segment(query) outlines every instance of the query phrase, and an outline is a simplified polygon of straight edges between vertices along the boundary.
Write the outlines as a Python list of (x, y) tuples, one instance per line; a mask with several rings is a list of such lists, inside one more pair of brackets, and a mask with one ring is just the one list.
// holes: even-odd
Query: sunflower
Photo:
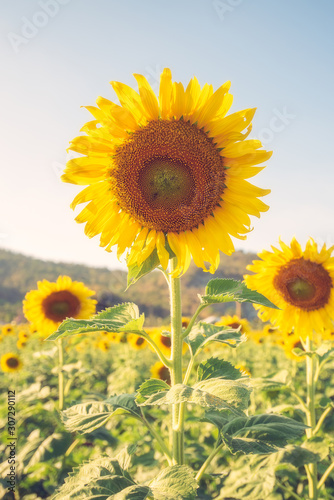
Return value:
[(22, 362), (18, 356), (16, 354), (12, 353), (7, 353), (2, 356), (0, 360), (0, 364), (1, 368), (4, 372), (14, 372), (19, 370), (22, 366)]
[(39, 289), (28, 292), (23, 303), (23, 310), (26, 317), (37, 329), (41, 333), (44, 335), (50, 334), (57, 329), (63, 320), (69, 317), (80, 319), (86, 319), (95, 313), (95, 306), (97, 301), (90, 298), (95, 292), (89, 289), (81, 282), (72, 281), (68, 276), (59, 276), (56, 282), (51, 282), (44, 280), (37, 283)]
[(168, 368), (161, 361), (157, 361), (151, 368), (152, 379), (153, 378), (159, 379), (164, 381), (168, 384), (171, 385), (171, 381), (170, 372)]
[(15, 333), (15, 329), (14, 329), (13, 325), (9, 324), (2, 326), (2, 333), (5, 337), (5, 335), (9, 335)]
[(108, 251), (116, 244), (118, 258), (127, 251), (127, 265), (140, 264), (155, 252), (163, 268), (167, 268), (170, 256), (174, 254), (179, 262), (175, 273), (186, 272), (192, 257), (197, 266), (207, 270), (205, 262), (210, 264), (209, 272), (213, 273), (219, 264), (219, 250), (229, 255), (235, 250), (230, 236), (246, 240), (245, 234), (251, 230), (249, 215), (258, 216), (269, 208), (259, 198), (271, 192), (254, 186), (246, 180), (265, 168), (255, 166), (269, 159), (272, 153), (259, 149), (263, 146), (259, 140), (247, 140), (256, 108), (246, 109), (227, 116), (233, 97), (229, 94), (230, 82), (224, 84), (214, 92), (212, 85), (206, 84), (201, 88), (195, 76), (184, 90), (182, 83), (172, 82), (171, 72), (167, 67), (161, 74), (159, 95), (158, 99), (143, 75), (135, 74), (139, 93), (121, 82), (111, 82), (120, 102), (120, 106), (102, 97), (97, 98), (97, 107), (91, 106), (85, 108), (95, 117), (81, 129), (86, 135), (75, 137), (68, 148), (84, 156), (68, 161), (62, 181), (88, 186), (76, 196), (71, 206), (75, 208), (78, 204), (89, 202), (75, 220), (80, 223), (86, 223), (85, 232), (89, 238), (101, 233), (100, 245)]
[(29, 334), (25, 331), (24, 330), (20, 330), (18, 334), (18, 338), (25, 341), (29, 338)]
[(19, 338), (17, 341), (17, 348), (20, 349), (26, 346), (27, 344), (27, 339)]
[(264, 295), (280, 308), (279, 310), (256, 305), (253, 306), (259, 310), (259, 315), (263, 321), (270, 321), (276, 326), (280, 327), (283, 332), (289, 332), (293, 330), (295, 334), (303, 339), (312, 335), (313, 330), (320, 333), (325, 329), (333, 329), (334, 309), (334, 259), (331, 255), (334, 247), (327, 249), (325, 244), (319, 252), (317, 245), (311, 237), (307, 243), (304, 251), (294, 237), (289, 246), (280, 241), (281, 250), (272, 246), (273, 252), (264, 251), (258, 255), (261, 259), (246, 267), (257, 274), (244, 276), (248, 287), (256, 290)]
[(237, 315), (229, 316), (231, 315), (225, 315), (227, 316), (222, 316), (220, 320), (219, 321), (215, 323), (215, 325), (220, 326), (228, 326), (232, 328), (236, 329), (240, 328), (241, 333), (248, 333), (250, 329), (250, 326), (248, 320), (239, 318)]
[(127, 337), (127, 341), (131, 346), (132, 347), (137, 350), (140, 350), (146, 347), (147, 347), (147, 343), (145, 339), (135, 334), (129, 334), (125, 337)]

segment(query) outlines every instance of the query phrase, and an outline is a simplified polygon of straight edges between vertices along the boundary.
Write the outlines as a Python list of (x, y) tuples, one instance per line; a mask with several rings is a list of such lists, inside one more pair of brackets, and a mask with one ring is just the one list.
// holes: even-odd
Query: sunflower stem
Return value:
[[(306, 431), (307, 438), (310, 439), (314, 436), (316, 425), (315, 402), (315, 382), (314, 377), (316, 369), (315, 364), (315, 356), (306, 356), (306, 371), (307, 393), (307, 398), (306, 402), (307, 410), (306, 414), (307, 420), (307, 424), (309, 427)], [(318, 500), (318, 478), (317, 463), (313, 463), (308, 465), (308, 470), (309, 496), (310, 500)], [(312, 351), (313, 343), (311, 338), (307, 336), (306, 343), (307, 351)]]
[[(171, 262), (170, 293), (171, 323), (171, 360), (172, 364), (171, 371), (171, 387), (177, 384), (182, 384), (182, 322), (181, 299), (181, 281), (179, 277), (172, 277), (173, 272), (177, 269), (177, 258), (174, 257)], [(172, 419), (173, 463), (181, 465), (184, 461), (184, 412), (180, 410), (180, 404), (174, 404), (172, 407)]]
[(62, 338), (57, 339), (58, 347), (58, 373), (59, 395), (59, 411), (62, 411), (64, 407), (64, 381), (63, 360), (63, 342)]

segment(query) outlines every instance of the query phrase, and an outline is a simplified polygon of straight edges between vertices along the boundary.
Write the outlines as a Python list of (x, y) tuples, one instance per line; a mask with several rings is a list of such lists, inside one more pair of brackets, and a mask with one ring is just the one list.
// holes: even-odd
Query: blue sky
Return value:
[(79, 187), (61, 183), (60, 176), (65, 161), (68, 143), (91, 116), (80, 106), (94, 104), (97, 96), (116, 99), (109, 81), (117, 80), (134, 86), (133, 73), (143, 73), (156, 90), (161, 69), (170, 66), (175, 80), (187, 83), (194, 74), (202, 84), (211, 82), (216, 88), (227, 80), (232, 81), (231, 92), (235, 97), (231, 112), (254, 106), (258, 108), (253, 124), (252, 137), (261, 139), (266, 148), (275, 152), (266, 169), (253, 179), (254, 184), (273, 190), (265, 200), (272, 208), (259, 219), (253, 218), (254, 230), (245, 241), (236, 241), (236, 248), (248, 251), (258, 251), (276, 244), (279, 236), (288, 242), (294, 234), (303, 243), (312, 235), (318, 243), (334, 244), (334, 207), (333, 198), (334, 176), (332, 142), (334, 105), (333, 28), (334, 3), (330, 0), (311, 1), (307, 0), (281, 1), (251, 0), (141, 0), (14, 0), (2, 0), (0, 26), (1, 34), (1, 147), (0, 246), (40, 258), (110, 267), (124, 267), (113, 254), (109, 254), (99, 247), (97, 238), (90, 241), (83, 233), (83, 227), (74, 222), (74, 214), (69, 206)]

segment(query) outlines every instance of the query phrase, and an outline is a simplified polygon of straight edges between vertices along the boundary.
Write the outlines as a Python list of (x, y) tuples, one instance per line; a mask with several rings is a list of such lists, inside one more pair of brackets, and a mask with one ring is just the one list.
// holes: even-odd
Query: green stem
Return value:
[(68, 457), (76, 446), (80, 443), (80, 439), (78, 438), (73, 441), (73, 442), (69, 447), (65, 453), (64, 457)]
[(186, 373), (183, 380), (183, 384), (185, 385), (187, 384), (193, 367), (195, 358), (193, 357), (195, 356), (191, 355), (191, 358), (188, 365)]
[(158, 346), (152, 338), (145, 332), (143, 332), (142, 336), (152, 347), (154, 349), (160, 360), (166, 367), (171, 368), (172, 368), (172, 362), (166, 358)]
[(63, 343), (62, 338), (57, 339), (58, 347), (58, 375), (59, 397), (59, 410), (62, 411), (64, 407), (64, 381), (63, 360), (64, 357), (63, 352)]
[(142, 417), (143, 421), (154, 438), (156, 439), (165, 455), (169, 465), (172, 465), (172, 456), (170, 451), (165, 442), (158, 432), (156, 432), (152, 425), (149, 423), (144, 414), (142, 410)]
[(322, 487), (326, 480), (329, 475), (334, 468), (334, 462), (332, 462), (326, 470), (322, 476), (318, 484), (318, 491)]
[[(171, 360), (172, 364), (171, 371), (171, 385), (172, 387), (177, 384), (182, 384), (182, 346), (183, 342), (182, 335), (182, 323), (181, 300), (181, 281), (179, 277), (174, 277), (170, 276), (170, 296), (171, 318)], [(180, 408), (180, 404), (174, 404), (172, 407), (172, 420), (173, 442), (173, 463), (176, 464), (182, 465), (184, 461), (184, 439), (183, 414), (179, 420)], [(177, 268), (177, 259), (175, 256), (171, 261), (171, 274)]]
[(319, 419), (317, 424), (314, 430), (314, 433), (312, 434), (316, 435), (320, 429), (322, 425), (322, 424), (327, 416), (332, 410), (332, 407), (330, 406), (326, 408)]
[(209, 465), (213, 459), (220, 451), (224, 446), (224, 443), (222, 443), (217, 447), (216, 447), (208, 457), (201, 467), (197, 473), (195, 477), (196, 481), (199, 482), (206, 470)]
[[(306, 371), (307, 393), (307, 399), (306, 403), (307, 409), (306, 413), (308, 429), (306, 429), (306, 433), (308, 440), (314, 436), (316, 425), (315, 402), (315, 383), (314, 379), (315, 371), (315, 356), (306, 356)], [(312, 464), (308, 464), (308, 472), (309, 494), (310, 500), (318, 500), (318, 482), (317, 463)], [(312, 340), (307, 336), (306, 345), (307, 351), (312, 351)]]
[(203, 304), (199, 306), (198, 307), (194, 315), (191, 319), (188, 326), (182, 336), (183, 339), (188, 336), (198, 316), (205, 307), (207, 307), (207, 304)]
[(287, 487), (279, 481), (276, 478), (276, 485), (284, 491), (286, 491), (291, 496), (297, 500), (301, 500), (301, 497), (294, 493), (291, 489)]

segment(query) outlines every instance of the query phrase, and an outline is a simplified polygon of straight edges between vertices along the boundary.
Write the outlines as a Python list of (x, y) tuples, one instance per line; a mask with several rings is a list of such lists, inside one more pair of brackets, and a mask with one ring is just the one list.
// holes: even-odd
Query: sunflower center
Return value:
[(293, 300), (307, 301), (313, 298), (316, 292), (315, 286), (310, 282), (308, 280), (297, 277), (296, 279), (287, 284), (287, 289), (290, 296)]
[(139, 223), (151, 229), (166, 232), (179, 232), (193, 229), (206, 219), (220, 202), (225, 186), (225, 173), (222, 156), (210, 138), (196, 126), (182, 120), (159, 120), (150, 122), (143, 128), (133, 133), (130, 138), (117, 148), (113, 159), (114, 167), (110, 172), (111, 189), (118, 201), (119, 206)]
[(7, 367), (8, 366), (10, 368), (17, 368), (19, 366), (19, 362), (17, 358), (13, 357), (11, 357), (6, 360)]
[(158, 374), (159, 378), (159, 379), (164, 381), (168, 384), (170, 385), (171, 383), (170, 371), (169, 370), (166, 366), (162, 366), (159, 370)]
[(161, 342), (165, 347), (170, 348), (171, 346), (171, 339), (172, 338), (161, 335)]
[(321, 264), (300, 258), (291, 261), (280, 269), (273, 282), (274, 286), (283, 296), (288, 303), (305, 310), (309, 311), (321, 308), (327, 304), (331, 293), (332, 283), (329, 273)]
[(194, 181), (189, 168), (181, 163), (166, 158), (154, 160), (150, 163), (140, 172), (139, 177), (140, 186), (143, 196), (150, 205), (154, 208), (171, 208), (183, 203), (189, 205), (194, 192)]
[(56, 322), (60, 322), (69, 317), (75, 317), (79, 313), (80, 309), (80, 301), (75, 295), (68, 291), (64, 290), (51, 293), (48, 297), (46, 297), (42, 303), (42, 306), (45, 316), (49, 319)]
[(145, 341), (145, 339), (141, 337), (138, 337), (136, 341), (136, 345), (139, 346), (141, 346)]

